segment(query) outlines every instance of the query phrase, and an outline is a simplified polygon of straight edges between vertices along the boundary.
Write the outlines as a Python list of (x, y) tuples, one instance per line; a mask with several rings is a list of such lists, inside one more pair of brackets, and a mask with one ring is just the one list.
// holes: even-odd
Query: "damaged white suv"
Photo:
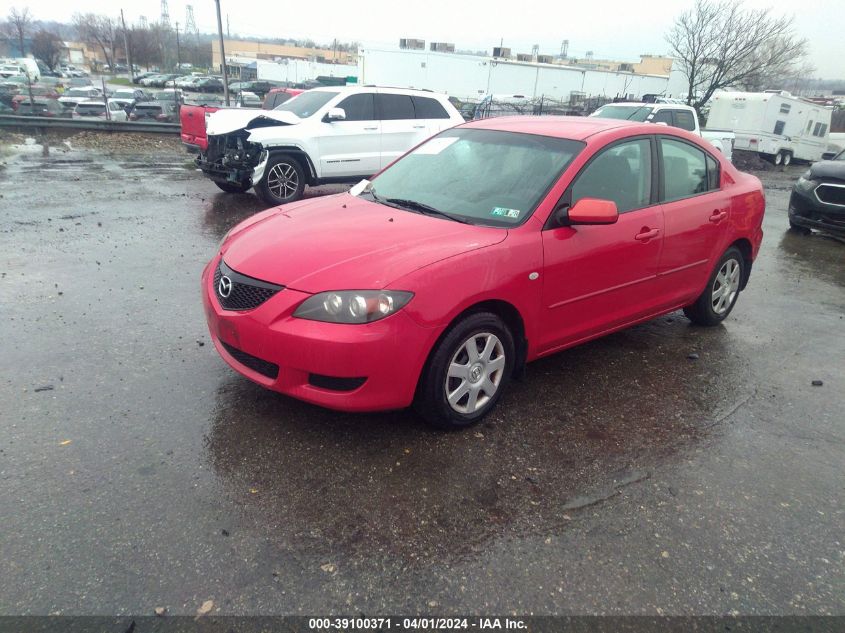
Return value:
[(245, 192), (252, 186), (266, 204), (277, 205), (300, 199), (306, 185), (356, 181), (373, 175), (410, 149), (429, 137), (465, 121), (445, 95), (419, 90), (367, 87), (329, 87), (306, 91), (274, 109), (260, 113), (243, 109), (220, 110), (206, 116), (207, 148), (197, 159), (197, 166), (225, 192)]

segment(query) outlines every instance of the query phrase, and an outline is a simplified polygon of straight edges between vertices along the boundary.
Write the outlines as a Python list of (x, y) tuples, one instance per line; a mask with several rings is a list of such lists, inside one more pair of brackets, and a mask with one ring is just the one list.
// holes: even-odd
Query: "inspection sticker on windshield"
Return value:
[(515, 219), (519, 217), (521, 212), (520, 210), (513, 209), (500, 207), (496, 207), (491, 211), (491, 215), (496, 216), (505, 217)]

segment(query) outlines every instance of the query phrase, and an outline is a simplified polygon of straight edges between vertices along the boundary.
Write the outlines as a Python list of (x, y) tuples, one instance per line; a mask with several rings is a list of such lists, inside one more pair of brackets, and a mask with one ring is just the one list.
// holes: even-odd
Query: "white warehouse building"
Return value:
[(670, 79), (666, 76), (637, 74), (628, 72), (594, 70), (556, 64), (516, 61), (509, 59), (420, 50), (364, 48), (359, 51), (359, 83), (376, 85), (428, 89), (462, 99), (477, 99), (485, 94), (504, 95), (522, 95), (529, 98), (546, 97), (559, 100), (570, 100), (572, 93), (588, 96), (620, 97), (628, 99), (639, 99), (644, 93), (665, 94)]

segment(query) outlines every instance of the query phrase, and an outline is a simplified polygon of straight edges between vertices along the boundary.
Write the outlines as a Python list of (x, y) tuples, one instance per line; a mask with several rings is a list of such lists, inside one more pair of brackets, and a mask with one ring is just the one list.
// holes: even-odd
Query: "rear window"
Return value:
[(423, 97), (412, 97), (415, 113), (417, 119), (448, 119), (449, 116), (442, 104), (435, 99)]
[(78, 104), (76, 108), (77, 113), (81, 115), (97, 115), (105, 112), (105, 106), (102, 104)]
[(156, 114), (161, 113), (162, 109), (161, 106), (139, 105), (135, 107), (135, 112), (146, 114)]

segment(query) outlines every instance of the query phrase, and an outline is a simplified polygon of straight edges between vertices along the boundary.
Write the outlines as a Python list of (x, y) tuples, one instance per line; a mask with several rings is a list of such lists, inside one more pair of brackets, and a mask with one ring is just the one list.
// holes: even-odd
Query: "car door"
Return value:
[(380, 171), (380, 124), (375, 115), (374, 93), (369, 92), (350, 95), (334, 106), (344, 110), (346, 118), (342, 120), (324, 121), (318, 142), (322, 177), (327, 178), (367, 177)]
[(675, 305), (700, 293), (715, 261), (727, 247), (730, 206), (730, 199), (720, 189), (721, 176), (717, 159), (695, 144), (676, 137), (660, 136), (658, 142), (660, 173), (660, 195), (665, 223), (664, 245), (660, 263), (658, 291), (661, 300), (665, 306)]
[(653, 137), (643, 136), (616, 142), (595, 155), (579, 173), (564, 193), (561, 202), (571, 207), (581, 198), (595, 198), (615, 201), (619, 215), (615, 224), (548, 228), (543, 231), (544, 262), (541, 336), (540, 345), (545, 352), (586, 339), (654, 313), (653, 299), (663, 238), (663, 215), (657, 200), (657, 182), (654, 169), (655, 153)]
[(381, 168), (384, 168), (410, 149), (430, 136), (425, 120), (417, 120), (413, 100), (410, 95), (385, 92), (378, 92), (376, 96), (376, 112), (381, 122)]

